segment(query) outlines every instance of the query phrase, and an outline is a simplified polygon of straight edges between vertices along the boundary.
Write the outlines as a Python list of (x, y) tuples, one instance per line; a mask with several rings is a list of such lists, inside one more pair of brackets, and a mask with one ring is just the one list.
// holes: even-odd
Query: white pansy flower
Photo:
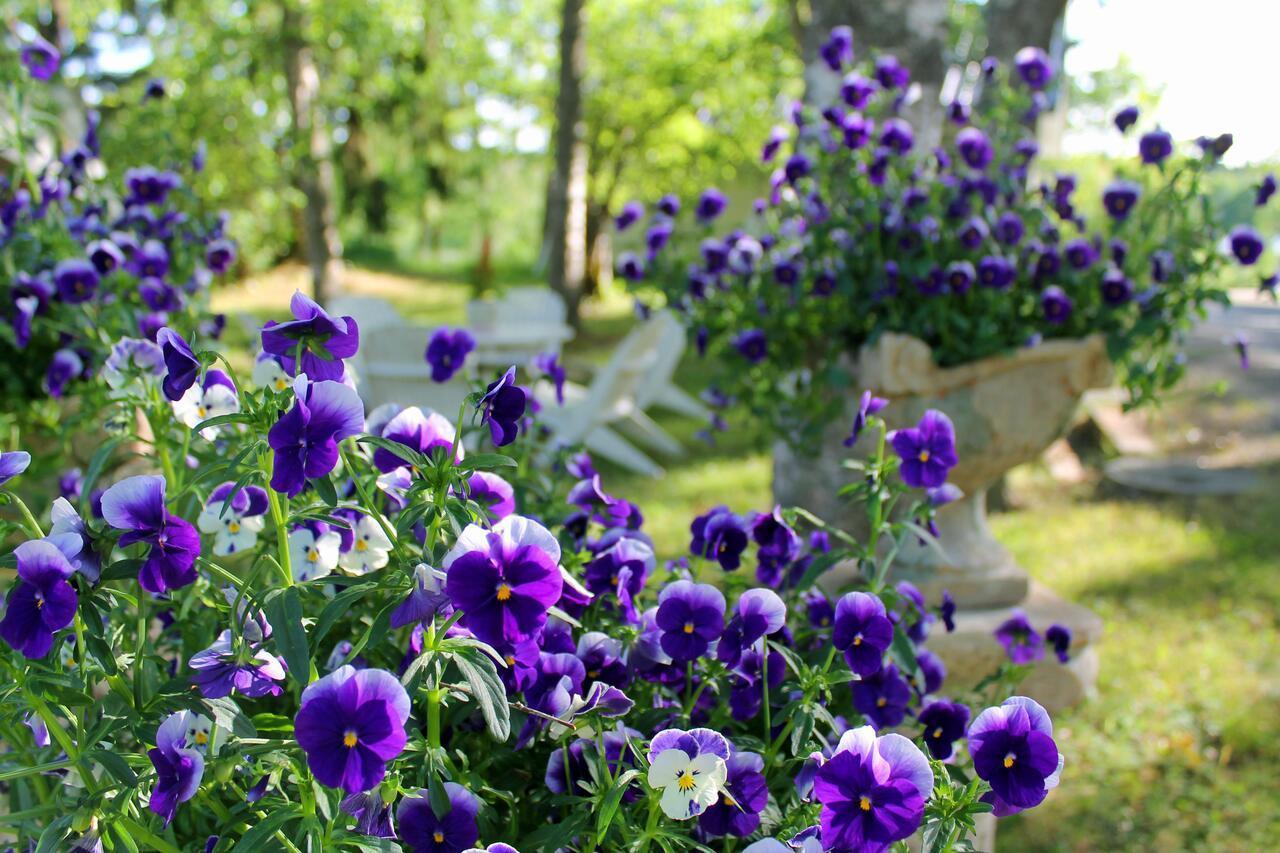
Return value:
[(301, 582), (313, 580), (326, 576), (331, 573), (338, 563), (341, 541), (341, 537), (337, 532), (330, 530), (317, 537), (312, 529), (302, 526), (289, 534), (289, 549), (292, 571), (295, 581)]
[(362, 514), (353, 526), (353, 543), (351, 548), (339, 556), (338, 564), (346, 571), (356, 574), (364, 574), (386, 566), (393, 546), (380, 524), (371, 516)]

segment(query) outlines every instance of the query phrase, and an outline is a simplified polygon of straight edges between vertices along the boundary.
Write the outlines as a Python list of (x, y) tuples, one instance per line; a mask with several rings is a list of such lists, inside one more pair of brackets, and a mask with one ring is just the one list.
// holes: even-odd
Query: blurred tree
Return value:
[(1005, 62), (1010, 61), (1019, 49), (1025, 46), (1037, 46), (1049, 52), (1060, 60), (1064, 51), (1055, 48), (1055, 40), (1060, 43), (1060, 25), (1069, 0), (986, 0), (984, 10), (987, 39), (986, 53)]

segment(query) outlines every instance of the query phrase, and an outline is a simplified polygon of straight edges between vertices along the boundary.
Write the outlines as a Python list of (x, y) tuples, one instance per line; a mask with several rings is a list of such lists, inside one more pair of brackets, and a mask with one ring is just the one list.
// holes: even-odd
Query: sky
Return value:
[[(1150, 85), (1164, 89), (1154, 116), (1145, 117), (1141, 127), (1158, 122), (1179, 141), (1231, 131), (1235, 144), (1225, 159), (1230, 166), (1280, 159), (1280, 112), (1275, 107), (1276, 83), (1280, 81), (1277, 65), (1277, 37), (1280, 33), (1280, 2), (1276, 0), (1071, 0), (1064, 25), (1069, 47), (1065, 60), (1067, 73), (1077, 74), (1113, 67), (1121, 55), (1127, 55), (1134, 70)], [(1065, 151), (1108, 150), (1119, 142), (1117, 134), (1104, 139), (1094, 132), (1068, 131), (1064, 139)]]

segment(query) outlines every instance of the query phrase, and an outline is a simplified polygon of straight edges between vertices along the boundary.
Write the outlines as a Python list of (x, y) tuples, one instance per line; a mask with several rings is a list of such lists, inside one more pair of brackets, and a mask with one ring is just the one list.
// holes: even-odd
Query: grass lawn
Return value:
[[(1246, 498), (1136, 499), (1096, 485), (1061, 487), (1035, 468), (1011, 478), (1015, 509), (993, 519), (996, 531), (1032, 575), (1100, 613), (1106, 624), (1098, 698), (1057, 717), (1057, 738), (1067, 760), (1062, 785), (1040, 809), (1002, 822), (999, 838), (1003, 850), (1267, 850), (1280, 830), (1280, 628), (1280, 469), (1264, 472), (1268, 488)], [(654, 481), (605, 470), (605, 487), (639, 504), (663, 557), (679, 555), (687, 545), (687, 524), (694, 515), (720, 502), (739, 510), (769, 506), (771, 473), (768, 450), (739, 431), (725, 434), (713, 448), (692, 438), (703, 425), (684, 419), (658, 418), (689, 447), (686, 458), (669, 462), (667, 477)], [(348, 279), (351, 290), (387, 296), (409, 317), (436, 324), (461, 323), (467, 292), (466, 284), (355, 270)], [(627, 301), (617, 295), (590, 310), (585, 332), (566, 353), (571, 377), (586, 379), (591, 364), (601, 362), (631, 323)], [(219, 293), (216, 307), (233, 315), (283, 316), (289, 295), (305, 280), (300, 270), (283, 270)], [(709, 370), (691, 358), (679, 380), (695, 392), (704, 385)], [(238, 329), (231, 340), (248, 340)]]

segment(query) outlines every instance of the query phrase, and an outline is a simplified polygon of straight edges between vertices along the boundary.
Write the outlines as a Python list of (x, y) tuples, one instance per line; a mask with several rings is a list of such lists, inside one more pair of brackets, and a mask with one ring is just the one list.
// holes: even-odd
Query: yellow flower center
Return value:
[(363, 552), (367, 550), (368, 546), (366, 542), (362, 539), (356, 541), (354, 547), (357, 552)]
[(855, 636), (852, 644), (856, 647), (862, 645), (863, 640), (860, 634)]
[(196, 410), (199, 418), (203, 419), (207, 417), (207, 409), (204, 405), (199, 405)]
[(203, 731), (197, 731), (194, 736), (195, 745), (206, 745), (209, 740), (209, 734)]
[(510, 600), (512, 593), (510, 586), (505, 583), (501, 583), (496, 590), (496, 597), (498, 601), (503, 602)]
[(861, 810), (866, 811), (870, 811), (872, 806), (870, 799), (866, 796), (862, 796), (859, 801), (859, 806)]
[(233, 521), (228, 522), (227, 528), (230, 533), (235, 534), (239, 532), (241, 528), (241, 525), (239, 521)]
[(690, 771), (686, 770), (679, 776), (677, 781), (678, 789), (683, 792), (687, 792), (693, 790), (696, 786), (696, 782), (694, 778), (694, 774)]
[(820, 621), (820, 625), (823, 627), (829, 626), (830, 622), (830, 618), (823, 616)]
[(508, 666), (514, 665), (515, 659), (513, 655), (505, 655), (505, 660)]
[(348, 748), (352, 748), (356, 746), (358, 741), (357, 735), (354, 730), (348, 730), (344, 733), (343, 742), (344, 746)]
[(1010, 754), (1005, 757), (1003, 761), (1003, 766), (1007, 769), (1012, 768), (1015, 762), (1014, 756)]
[(36, 599), (36, 606), (38, 610), (43, 608), (45, 604), (44, 598), (38, 597)]
[(274, 381), (274, 388), (278, 391), (284, 391), (289, 385), (287, 378), (282, 376)]
[(723, 801), (725, 805), (732, 808), (737, 806), (736, 801), (727, 792), (722, 795)]
[(693, 633), (695, 628), (694, 623), (690, 622), (686, 622), (683, 627), (684, 633), (689, 634)]
[(943, 729), (940, 727), (936, 727), (933, 733), (933, 738), (941, 738), (943, 734)]
[(598, 678), (600, 674), (600, 670), (596, 669), (594, 670), (590, 670), (586, 673), (590, 678), (594, 679)]
[(319, 551), (313, 547), (308, 549), (306, 556), (306, 559), (310, 562), (317, 562), (319, 558)]
[(877, 707), (885, 707), (887, 704), (887, 698), (881, 697), (876, 700)]
[(923, 463), (928, 462), (930, 458), (930, 454), (928, 450), (921, 450), (918, 455), (918, 460)]
[(435, 843), (440, 844), (444, 842), (444, 833), (438, 830), (433, 833), (433, 838)]

